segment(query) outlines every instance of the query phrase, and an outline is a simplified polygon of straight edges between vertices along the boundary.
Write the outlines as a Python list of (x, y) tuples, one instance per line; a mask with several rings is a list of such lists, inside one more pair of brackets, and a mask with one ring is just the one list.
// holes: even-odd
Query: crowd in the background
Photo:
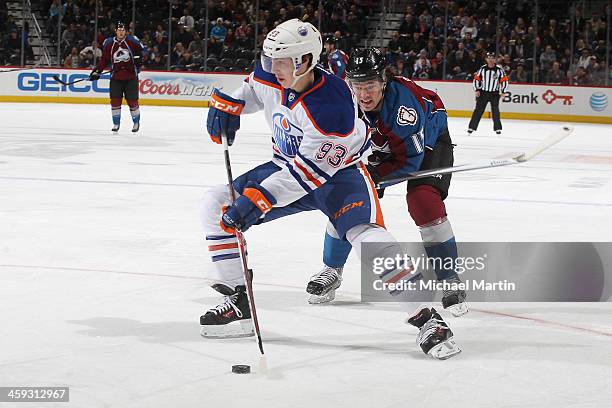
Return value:
[[(253, 68), (257, 50), (268, 32), (281, 22), (295, 17), (319, 26), (324, 38), (335, 37), (338, 48), (348, 53), (364, 38), (368, 38), (368, 21), (380, 8), (380, 1), (358, 0), (322, 1), (319, 10), (319, 0), (300, 1), (290, 0), (259, 0), (259, 14), (255, 9), (256, 0), (175, 0), (170, 10), (168, 0), (137, 1), (135, 28), (132, 23), (132, 0), (99, 0), (98, 35), (94, 40), (95, 0), (40, 0), (44, 10), (48, 10), (46, 29), (54, 42), (59, 38), (62, 66), (69, 68), (91, 68), (105, 38), (113, 35), (115, 22), (122, 21), (130, 25), (130, 31), (138, 37), (144, 46), (143, 69), (194, 70), (248, 72)], [(470, 80), (474, 72), (483, 64), (486, 52), (498, 52), (498, 61), (514, 83), (531, 82), (555, 84), (602, 85), (612, 70), (606, 70), (606, 9), (596, 10), (583, 17), (579, 6), (573, 24), (570, 17), (571, 2), (558, 0), (540, 0), (536, 30), (534, 2), (525, 0), (503, 0), (501, 16), (497, 21), (496, 0), (458, 0), (449, 2), (447, 22), (445, 20), (445, 0), (397, 1), (393, 3), (403, 14), (403, 21), (384, 49), (388, 62), (398, 74), (417, 79)], [(0, 63), (9, 61), (14, 64), (19, 55), (21, 29), (7, 16), (6, 0), (0, 0)], [(169, 16), (173, 28), (169, 34)]]
[[(574, 22), (573, 51), (572, 59), (572, 22), (569, 16), (571, 2), (553, 1), (540, 1), (536, 29), (534, 1), (502, 1), (503, 17), (497, 22), (495, 1), (457, 1), (449, 3), (449, 18), (445, 27), (445, 1), (417, 1), (405, 9), (404, 20), (385, 50), (388, 60), (398, 73), (411, 78), (461, 80), (471, 79), (476, 70), (483, 64), (486, 52), (497, 52), (498, 62), (508, 74), (511, 83), (534, 83), (589, 85), (604, 85), (606, 77), (611, 72), (606, 70), (606, 9), (599, 10), (584, 18), (578, 8)], [(499, 25), (499, 43), (496, 48), (496, 29)], [(446, 59), (446, 67), (442, 64)]]
[[(95, 0), (49, 0), (49, 19), (47, 27), (49, 33), (56, 33), (60, 23), (62, 60), (65, 67), (91, 67), (96, 44), (100, 47), (105, 37), (112, 36), (117, 20), (130, 24), (130, 31), (138, 37), (144, 46), (143, 69), (162, 70), (170, 66), (172, 70), (249, 71), (254, 66), (255, 50), (259, 48), (268, 32), (281, 22), (294, 17), (319, 25), (319, 0), (300, 1), (259, 0), (259, 14), (255, 12), (255, 0), (208, 1), (208, 15), (203, 1), (184, 0), (174, 2), (170, 11), (167, 0), (154, 0), (137, 3), (135, 28), (131, 24), (132, 17), (131, 0), (110, 0), (99, 3), (98, 36), (94, 45), (92, 32), (95, 8)], [(322, 29), (341, 38), (343, 44), (350, 47), (356, 45), (365, 31), (364, 18), (372, 7), (371, 0), (355, 0), (351, 1), (322, 1), (321, 25)], [(169, 33), (169, 19), (171, 13), (172, 33)]]

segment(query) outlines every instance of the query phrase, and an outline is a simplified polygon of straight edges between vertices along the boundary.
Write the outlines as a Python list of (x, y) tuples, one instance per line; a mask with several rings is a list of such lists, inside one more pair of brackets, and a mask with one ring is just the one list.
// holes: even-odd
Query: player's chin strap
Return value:
[(377, 188), (384, 188), (404, 181), (421, 178), (464, 171), (481, 169), (511, 165), (526, 162), (556, 144), (570, 135), (573, 131), (573, 126), (565, 124), (562, 128), (555, 131), (531, 149), (525, 152), (508, 159), (490, 159), (463, 165), (411, 172), (403, 176), (388, 179), (384, 179), (378, 182)]

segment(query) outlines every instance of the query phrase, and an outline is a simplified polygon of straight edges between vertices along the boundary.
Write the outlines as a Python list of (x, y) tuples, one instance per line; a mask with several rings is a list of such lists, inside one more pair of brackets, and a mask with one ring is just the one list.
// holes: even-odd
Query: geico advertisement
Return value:
[[(46, 70), (31, 70), (7, 73), (0, 80), (0, 95), (28, 95), (80, 97), (99, 97), (108, 95), (110, 83), (110, 74), (105, 74), (97, 81), (91, 81), (83, 80), (89, 77), (89, 71), (77, 70)], [(246, 75), (152, 72), (142, 71), (139, 76), (139, 89), (141, 98), (159, 99), (208, 100), (214, 88), (225, 89), (230, 91), (239, 87)], [(55, 75), (63, 82), (69, 83), (80, 80), (80, 82), (64, 85), (56, 80)]]

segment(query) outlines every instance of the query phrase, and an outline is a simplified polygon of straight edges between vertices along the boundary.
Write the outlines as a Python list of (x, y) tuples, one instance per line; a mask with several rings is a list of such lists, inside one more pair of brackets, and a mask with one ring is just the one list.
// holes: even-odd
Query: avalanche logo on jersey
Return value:
[(400, 126), (411, 125), (415, 125), (417, 121), (418, 117), (416, 110), (411, 108), (407, 108), (402, 105), (399, 109), (397, 115), (397, 122)]
[(113, 62), (115, 63), (126, 62), (130, 60), (130, 55), (127, 49), (123, 48), (118, 48), (116, 52), (113, 55)]
[(280, 151), (286, 156), (291, 158), (295, 157), (303, 137), (303, 131), (292, 123), (281, 113), (275, 113), (273, 116), (273, 135), (274, 142)]

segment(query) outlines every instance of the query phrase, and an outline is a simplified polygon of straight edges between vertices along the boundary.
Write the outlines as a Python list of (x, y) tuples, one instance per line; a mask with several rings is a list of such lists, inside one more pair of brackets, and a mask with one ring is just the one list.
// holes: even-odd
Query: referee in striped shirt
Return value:
[(470, 134), (476, 130), (483, 113), (486, 107), (487, 103), (491, 103), (491, 109), (494, 127), (496, 134), (501, 134), (502, 127), (500, 119), (499, 105), (500, 95), (506, 92), (508, 87), (508, 79), (502, 67), (496, 64), (495, 54), (490, 52), (486, 56), (486, 64), (479, 68), (474, 76), (473, 83), (476, 99), (476, 106), (469, 123), (468, 134)]

